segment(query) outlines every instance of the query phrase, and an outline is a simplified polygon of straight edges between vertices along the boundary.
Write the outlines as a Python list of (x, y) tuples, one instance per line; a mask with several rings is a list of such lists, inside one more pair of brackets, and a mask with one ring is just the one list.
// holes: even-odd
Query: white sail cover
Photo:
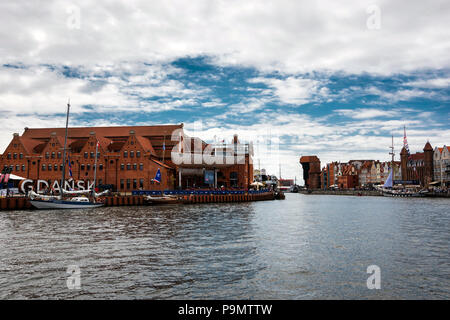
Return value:
[(393, 186), (393, 171), (391, 168), (390, 173), (386, 181), (383, 186), (383, 188), (392, 188)]

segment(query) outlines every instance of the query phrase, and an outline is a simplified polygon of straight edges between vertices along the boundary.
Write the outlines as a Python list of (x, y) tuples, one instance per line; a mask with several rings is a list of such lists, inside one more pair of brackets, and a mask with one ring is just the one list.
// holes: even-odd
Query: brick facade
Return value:
[[(179, 178), (180, 168), (171, 161), (171, 151), (179, 142), (172, 139), (172, 133), (177, 132), (184, 137), (183, 124), (179, 125), (143, 126), (113, 127), (93, 127), (69, 128), (67, 141), (68, 155), (65, 176), (67, 181), (70, 177), (68, 159), (70, 159), (73, 179), (76, 187), (79, 181), (83, 181), (85, 186), (94, 179), (94, 171), (96, 144), (98, 140), (99, 145), (97, 159), (97, 185), (112, 185), (114, 191), (129, 191), (138, 189), (155, 190), (174, 189), (180, 184)], [(26, 128), (21, 136), (14, 132), (13, 138), (0, 157), (0, 168), (11, 167), (13, 174), (32, 180), (45, 180), (52, 184), (55, 180), (60, 181), (62, 177), (62, 162), (64, 142), (65, 128), (55, 128), (33, 129)], [(245, 164), (237, 164), (216, 169), (221, 177), (223, 182), (227, 187), (232, 186), (247, 188), (252, 181), (253, 168), (251, 155), (247, 153)], [(158, 169), (161, 171), (161, 184), (152, 181)], [(184, 152), (184, 144), (180, 143), (179, 151)], [(203, 170), (211, 169), (203, 165)]]

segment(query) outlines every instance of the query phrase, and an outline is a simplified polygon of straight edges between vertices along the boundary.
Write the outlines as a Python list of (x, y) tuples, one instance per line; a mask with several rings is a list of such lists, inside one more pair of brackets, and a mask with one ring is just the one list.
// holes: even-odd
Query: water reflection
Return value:
[[(287, 194), (287, 200), (236, 204), (178, 205), (147, 207), (117, 207), (88, 210), (0, 212), (0, 298), (156, 298), (249, 299), (384, 298), (449, 298), (449, 223), (447, 199), (397, 199), (372, 197), (317, 196), (313, 195)], [(366, 268), (372, 264), (379, 265), (382, 271), (382, 290), (368, 290)], [(81, 290), (68, 290), (66, 286), (66, 267), (73, 264), (81, 267)]]

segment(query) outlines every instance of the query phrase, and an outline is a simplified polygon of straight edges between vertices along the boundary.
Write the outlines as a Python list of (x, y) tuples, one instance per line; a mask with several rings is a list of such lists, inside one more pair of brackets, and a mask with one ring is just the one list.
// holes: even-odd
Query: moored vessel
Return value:
[[(95, 190), (96, 173), (97, 167), (98, 142), (97, 142), (95, 162), (94, 179), (94, 185), (92, 190), (83, 191), (80, 193), (92, 193), (90, 198), (83, 196), (67, 197), (63, 194), (68, 192), (64, 190), (65, 172), (66, 154), (68, 130), (68, 126), (70, 103), (68, 103), (67, 108), (66, 125), (64, 147), (62, 165), (62, 176), (59, 196), (50, 196), (40, 195), (31, 191), (29, 195), (31, 205), (38, 209), (80, 209), (95, 208), (103, 206), (104, 202), (97, 201)], [(70, 161), (69, 164), (69, 171), (71, 174), (70, 167)]]

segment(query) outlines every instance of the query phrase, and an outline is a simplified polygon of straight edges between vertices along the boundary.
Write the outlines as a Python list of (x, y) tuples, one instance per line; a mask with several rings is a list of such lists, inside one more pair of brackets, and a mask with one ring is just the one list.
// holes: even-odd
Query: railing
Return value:
[(251, 190), (247, 191), (241, 190), (166, 190), (162, 191), (150, 190), (133, 190), (131, 194), (136, 196), (141, 195), (164, 195), (162, 194), (169, 195), (191, 195), (189, 194), (198, 195), (221, 195), (244, 194), (260, 194), (265, 193), (271, 191), (268, 189), (262, 189), (260, 190)]

